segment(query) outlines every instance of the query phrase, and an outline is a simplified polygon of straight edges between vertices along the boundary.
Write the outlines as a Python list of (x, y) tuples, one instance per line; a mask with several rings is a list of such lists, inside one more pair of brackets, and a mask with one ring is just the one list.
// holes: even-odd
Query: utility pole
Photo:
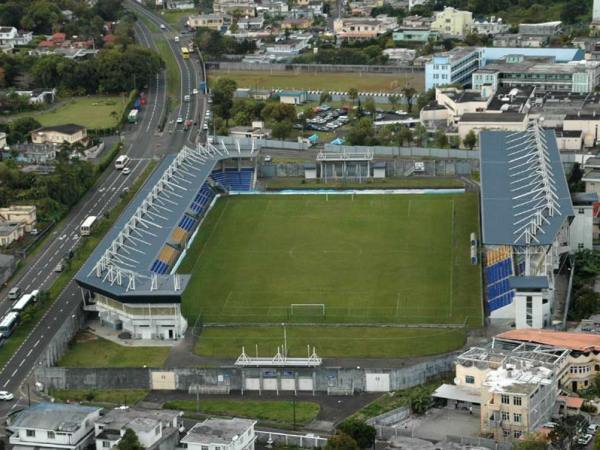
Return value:
[(293, 412), (293, 429), (295, 432), (296, 428), (296, 405), (295, 394), (292, 398)]

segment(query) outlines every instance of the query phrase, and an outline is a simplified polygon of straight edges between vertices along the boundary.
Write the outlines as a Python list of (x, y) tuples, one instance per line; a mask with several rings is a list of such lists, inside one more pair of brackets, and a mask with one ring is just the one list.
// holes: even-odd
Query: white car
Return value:
[(197, 95), (199, 93), (198, 89), (193, 89), (192, 93), (193, 95)]
[(7, 401), (13, 400), (14, 399), (14, 395), (11, 393), (7, 391), (0, 391), (0, 400)]
[(590, 443), (593, 437), (591, 434), (585, 434), (577, 439), (577, 444), (582, 445), (586, 445)]
[(176, 121), (177, 124), (179, 124), (183, 123), (183, 119), (182, 117), (178, 117)]
[(122, 169), (122, 173), (123, 175), (127, 175), (130, 174), (131, 171), (130, 168), (126, 167)]
[(599, 427), (600, 427), (600, 424), (590, 424), (587, 429), (587, 433), (590, 434), (594, 435), (597, 432)]
[(272, 157), (269, 155), (265, 155), (264, 160), (264, 162), (272, 162)]
[(184, 101), (187, 102), (189, 102), (191, 98), (190, 95), (185, 95), (184, 97)]

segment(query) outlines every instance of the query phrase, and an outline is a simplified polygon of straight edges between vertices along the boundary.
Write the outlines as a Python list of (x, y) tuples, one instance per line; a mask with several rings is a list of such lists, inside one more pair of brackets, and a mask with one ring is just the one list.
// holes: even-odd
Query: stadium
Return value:
[(103, 326), (129, 333), (133, 339), (181, 340), (189, 327), (201, 332), (196, 348), (198, 354), (210, 356), (236, 356), (243, 347), (273, 355), (282, 341), (282, 330), (289, 329), (288, 353), (303, 354), (315, 346), (322, 356), (368, 356), (395, 357), (440, 353), (463, 345), (467, 328), (482, 326), (481, 281), (480, 267), (470, 257), (470, 234), (479, 230), (478, 196), (466, 192), (345, 195), (330, 193), (267, 194), (255, 192), (257, 152), (254, 148), (228, 147), (224, 143), (183, 149), (163, 160), (75, 277), (84, 297), (85, 309), (96, 313)]

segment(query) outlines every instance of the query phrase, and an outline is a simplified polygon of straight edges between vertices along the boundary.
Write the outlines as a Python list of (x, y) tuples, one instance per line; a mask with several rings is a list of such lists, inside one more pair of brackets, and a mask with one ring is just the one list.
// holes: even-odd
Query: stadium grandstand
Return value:
[(573, 215), (573, 208), (560, 158), (554, 131), (542, 129), (537, 123), (532, 123), (525, 132), (493, 131), (481, 131), (481, 191), (482, 243), (484, 247), (484, 267), (486, 306), (491, 319), (508, 319), (515, 322), (516, 328), (542, 328), (552, 325), (556, 292), (555, 276), (569, 250), (568, 239), (568, 228)]
[(176, 269), (204, 218), (218, 197), (231, 192), (253, 190), (256, 180), (256, 153), (253, 147), (242, 150), (239, 146), (233, 151), (222, 143), (217, 147), (210, 145), (194, 148), (184, 147), (179, 153), (166, 156), (109, 231), (74, 278), (81, 287), (85, 310), (97, 312), (102, 325), (127, 332), (135, 339), (178, 339), (183, 337), (188, 324), (180, 312), (181, 297), (189, 281), (189, 275), (174, 274)]

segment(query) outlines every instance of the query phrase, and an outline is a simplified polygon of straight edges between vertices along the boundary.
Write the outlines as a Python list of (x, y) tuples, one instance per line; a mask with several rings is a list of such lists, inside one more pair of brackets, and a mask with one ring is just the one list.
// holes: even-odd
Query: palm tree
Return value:
[(413, 97), (415, 96), (416, 92), (416, 91), (413, 87), (409, 86), (404, 86), (406, 87), (402, 88), (402, 92), (406, 100), (407, 105), (407, 109), (409, 113), (412, 112), (412, 107)]

